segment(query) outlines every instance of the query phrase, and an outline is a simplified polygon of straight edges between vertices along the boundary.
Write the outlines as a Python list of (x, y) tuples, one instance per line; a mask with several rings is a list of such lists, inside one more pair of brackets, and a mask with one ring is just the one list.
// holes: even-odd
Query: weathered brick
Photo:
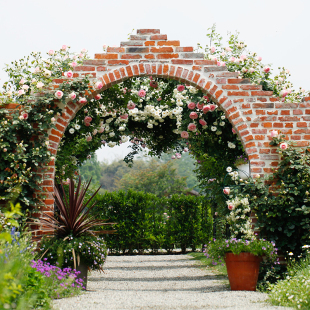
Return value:
[(171, 47), (151, 47), (150, 50), (151, 53), (167, 53), (174, 52), (173, 48)]
[(160, 34), (160, 29), (138, 29), (137, 32), (137, 34), (145, 35), (149, 34), (153, 35), (151, 34)]
[(189, 60), (177, 59), (172, 59), (171, 62), (173, 64), (178, 64), (191, 65), (193, 64), (193, 60)]
[(127, 47), (126, 49), (126, 53), (149, 53), (150, 49), (149, 47)]
[(157, 44), (159, 46), (180, 46), (180, 41), (176, 40), (172, 41), (158, 41)]
[(179, 56), (179, 54), (173, 53), (169, 53), (167, 54), (159, 54), (155, 57), (158, 59), (167, 59), (178, 58)]
[(150, 38), (150, 40), (167, 40), (167, 35), (152, 35)]
[(155, 46), (155, 41), (145, 41), (144, 44), (144, 46)]
[(204, 58), (204, 54), (202, 53), (181, 53), (180, 56), (181, 54), (181, 58), (188, 59), (202, 59)]
[(123, 54), (121, 57), (121, 59), (141, 59), (142, 57), (141, 55), (137, 54)]
[(107, 49), (107, 53), (123, 53), (125, 52), (125, 48), (121, 47), (108, 47)]
[(113, 54), (102, 53), (98, 54), (95, 54), (95, 59), (118, 59), (118, 54)]
[(235, 90), (239, 90), (239, 86), (235, 85), (224, 85), (223, 84), (222, 89)]
[(130, 35), (130, 40), (144, 40), (144, 41), (148, 39), (148, 36), (136, 35)]
[(245, 91), (228, 91), (228, 96), (249, 96), (249, 93)]
[(176, 47), (176, 52), (193, 52), (193, 47)]
[(250, 84), (250, 79), (228, 79), (228, 83), (231, 84)]
[(74, 71), (95, 71), (95, 67), (91, 66), (76, 66), (74, 69)]
[(218, 66), (206, 66), (208, 67), (204, 67), (204, 71), (207, 72), (215, 72), (222, 71), (226, 71), (226, 67)]

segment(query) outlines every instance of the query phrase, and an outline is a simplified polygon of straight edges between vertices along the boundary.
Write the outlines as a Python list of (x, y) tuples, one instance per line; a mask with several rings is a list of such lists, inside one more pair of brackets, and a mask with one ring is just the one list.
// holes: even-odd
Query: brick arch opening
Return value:
[[(205, 60), (203, 54), (194, 52), (193, 47), (181, 47), (178, 40), (167, 40), (167, 35), (162, 35), (158, 29), (139, 29), (136, 35), (131, 35), (129, 41), (121, 42), (120, 47), (108, 47), (106, 52), (95, 54), (94, 59), (84, 61), (82, 66), (75, 67), (74, 77), (81, 77), (86, 74), (91, 74), (94, 81), (101, 80), (104, 88), (88, 96), (91, 97), (107, 89), (113, 85), (134, 77), (152, 76), (170, 79), (175, 79), (187, 84), (191, 84), (210, 96), (227, 117), (239, 136), (250, 160), (252, 173), (267, 174), (271, 172), (271, 168), (278, 167), (279, 157), (276, 152), (276, 148), (269, 145), (270, 139), (269, 134), (270, 130), (279, 130), (286, 135), (286, 139), (295, 141), (298, 147), (308, 147), (310, 139), (310, 98), (306, 98), (302, 103), (282, 103), (269, 91), (263, 91), (260, 85), (252, 85), (249, 79), (240, 79), (236, 72), (228, 72), (226, 67), (218, 66), (215, 61)], [(57, 118), (56, 129), (50, 129), (49, 136), (51, 153), (57, 156), (57, 150), (62, 137), (69, 123), (83, 106), (77, 103), (69, 102), (62, 109), (62, 114)], [(53, 192), (55, 169), (55, 164), (53, 160), (39, 172), (42, 176), (43, 192), (45, 196), (45, 212), (52, 212), (54, 204)], [(58, 79), (55, 83), (62, 83), (64, 79)]]

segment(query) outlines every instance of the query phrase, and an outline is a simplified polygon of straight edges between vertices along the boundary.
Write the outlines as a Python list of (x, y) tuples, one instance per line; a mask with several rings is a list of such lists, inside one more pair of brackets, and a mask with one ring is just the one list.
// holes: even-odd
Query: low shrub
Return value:
[(95, 212), (99, 218), (106, 219), (117, 224), (112, 227), (117, 230), (115, 234), (111, 234), (106, 236), (107, 247), (114, 253), (133, 253), (135, 249), (140, 252), (150, 249), (155, 252), (162, 248), (170, 252), (175, 248), (181, 248), (183, 253), (190, 247), (194, 251), (203, 244), (204, 240), (209, 240), (212, 236), (212, 220), (210, 206), (208, 202), (202, 197), (179, 195), (174, 195), (170, 198), (162, 197), (160, 198), (154, 195), (142, 192), (137, 192), (129, 190), (127, 193), (123, 191), (108, 193), (96, 196), (97, 203)]
[[(269, 286), (270, 294), (269, 292), (270, 301), (275, 305), (279, 305), (288, 307), (292, 307), (296, 309), (310, 309), (310, 293), (309, 295), (310, 287), (310, 252), (309, 250), (305, 257), (297, 262), (294, 260), (289, 264), (287, 273), (286, 278), (276, 283)], [(305, 248), (310, 248), (310, 246), (305, 246)]]

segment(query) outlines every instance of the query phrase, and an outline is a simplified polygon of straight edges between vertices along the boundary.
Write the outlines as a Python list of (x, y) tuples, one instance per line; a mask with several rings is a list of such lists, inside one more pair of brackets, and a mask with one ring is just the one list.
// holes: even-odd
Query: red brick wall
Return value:
[[(240, 138), (250, 159), (252, 172), (261, 174), (270, 173), (270, 169), (278, 165), (279, 158), (274, 147), (269, 146), (270, 139), (268, 135), (271, 130), (279, 130), (286, 135), (286, 139), (295, 141), (297, 146), (308, 147), (310, 139), (310, 98), (305, 98), (303, 103), (282, 103), (269, 91), (262, 91), (261, 86), (251, 84), (248, 79), (238, 79), (238, 73), (228, 72), (226, 67), (218, 67), (215, 61), (204, 60), (204, 54), (194, 52), (193, 47), (181, 47), (179, 40), (168, 40), (167, 35), (161, 35), (159, 29), (138, 29), (136, 35), (131, 35), (129, 41), (120, 42), (120, 47), (108, 47), (106, 52), (95, 54), (94, 59), (84, 61), (83, 66), (75, 67), (74, 77), (92, 74), (94, 79), (103, 81), (104, 86), (99, 92), (103, 91), (112, 85), (134, 76), (150, 76), (176, 79), (194, 86), (209, 94), (224, 112), (232, 124)], [(60, 140), (67, 126), (81, 107), (79, 104), (68, 103), (61, 116), (57, 120), (57, 130), (53, 129), (49, 133), (51, 153), (56, 155)], [(54, 162), (51, 162), (45, 171), (41, 171), (43, 188), (46, 192), (46, 207), (53, 209), (53, 200), (52, 196), (54, 181)], [(60, 83), (64, 80), (57, 80), (56, 83)]]

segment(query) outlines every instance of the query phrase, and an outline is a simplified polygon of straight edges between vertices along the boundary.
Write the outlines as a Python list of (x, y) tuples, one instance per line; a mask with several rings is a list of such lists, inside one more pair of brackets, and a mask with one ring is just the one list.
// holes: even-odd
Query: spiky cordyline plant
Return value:
[(62, 181), (60, 181), (62, 193), (55, 185), (54, 192), (55, 203), (59, 211), (59, 216), (50, 215), (46, 213), (44, 217), (40, 219), (40, 225), (46, 230), (51, 232), (45, 236), (50, 237), (54, 237), (63, 239), (69, 236), (76, 237), (89, 235), (94, 236), (100, 234), (113, 233), (113, 230), (97, 231), (93, 230), (94, 227), (115, 224), (113, 223), (107, 223), (101, 220), (95, 219), (95, 216), (91, 212), (95, 206), (96, 202), (89, 206), (90, 202), (102, 186), (99, 187), (86, 203), (84, 203), (85, 196), (91, 182), (91, 180), (83, 185), (80, 177), (79, 179), (77, 187), (75, 192), (75, 184), (73, 179), (70, 179), (69, 184), (69, 191), (68, 200), (67, 198)]

